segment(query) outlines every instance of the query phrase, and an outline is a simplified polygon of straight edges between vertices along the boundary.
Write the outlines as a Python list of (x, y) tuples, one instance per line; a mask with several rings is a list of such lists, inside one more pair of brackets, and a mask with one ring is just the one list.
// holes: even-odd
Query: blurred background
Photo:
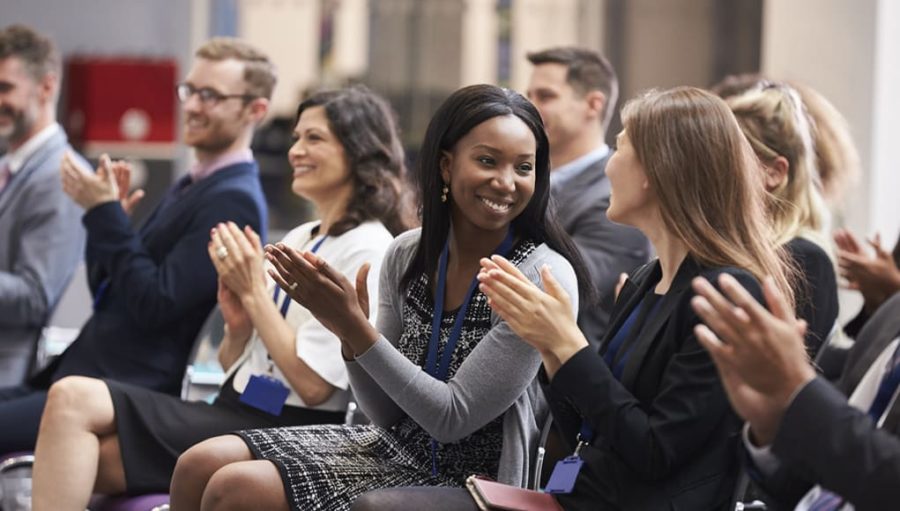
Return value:
[[(179, 144), (179, 113), (172, 89), (185, 75), (194, 49), (211, 35), (240, 36), (266, 51), (280, 68), (273, 112), (254, 144), (261, 166), (274, 230), (286, 230), (312, 214), (290, 191), (286, 155), (295, 109), (304, 91), (361, 81), (387, 97), (397, 111), (411, 159), (435, 106), (459, 86), (482, 82), (496, 83), (524, 91), (531, 70), (524, 53), (552, 46), (575, 44), (600, 50), (618, 70), (623, 100), (646, 88), (685, 85), (707, 87), (731, 73), (760, 72), (772, 78), (795, 80), (814, 87), (832, 101), (848, 120), (865, 172), (846, 198), (834, 221), (866, 235), (879, 229), (890, 241), (900, 226), (900, 172), (891, 146), (900, 140), (900, 65), (900, 2), (889, 0), (77, 0), (0, 0), (2, 24), (24, 22), (53, 37), (66, 60), (66, 75), (60, 109), (63, 125), (87, 157), (94, 158), (103, 152), (141, 162), (141, 180), (149, 195), (137, 215), (137, 221), (190, 162), (189, 152)], [(617, 119), (607, 136), (613, 138), (619, 127)]]

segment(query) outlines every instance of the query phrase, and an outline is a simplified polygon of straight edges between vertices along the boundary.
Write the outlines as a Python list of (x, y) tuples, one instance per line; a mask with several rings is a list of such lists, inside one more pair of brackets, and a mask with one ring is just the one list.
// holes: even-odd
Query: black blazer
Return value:
[(876, 360), (900, 333), (900, 292), (880, 306), (862, 329), (850, 353), (837, 390), (819, 377), (800, 391), (786, 412), (772, 448), (782, 463), (781, 469), (759, 483), (768, 494), (767, 502), (771, 509), (792, 509), (813, 484), (819, 484), (845, 497), (858, 511), (893, 509), (900, 503), (900, 402), (891, 403), (881, 429), (876, 429), (867, 415), (850, 406), (847, 399)]
[(837, 289), (837, 281), (834, 269), (834, 264), (825, 251), (817, 244), (804, 238), (798, 237), (788, 242), (785, 247), (791, 256), (799, 271), (796, 314), (808, 324), (805, 342), (810, 357), (814, 358), (834, 326), (837, 319), (839, 307)]
[(657, 260), (635, 271), (622, 290), (612, 317), (611, 327), (599, 354), (588, 348), (579, 352), (560, 368), (550, 384), (544, 387), (559, 431), (572, 449), (583, 418), (587, 420), (595, 432), (593, 444), (581, 451), (585, 462), (573, 493), (558, 499), (566, 509), (677, 510), (707, 510), (724, 508), (731, 499), (737, 472), (740, 421), (731, 409), (711, 358), (695, 337), (693, 327), (701, 321), (690, 306), (692, 278), (701, 274), (717, 286), (717, 276), (724, 272), (731, 274), (759, 300), (762, 295), (758, 283), (748, 272), (734, 268), (705, 268), (689, 257), (681, 265), (669, 291), (663, 298), (655, 315), (648, 319), (641, 336), (635, 340), (620, 381), (616, 380), (601, 355), (630, 312), (659, 281), (661, 270)]
[(217, 277), (207, 251), (210, 229), (220, 222), (233, 221), (240, 226), (249, 225), (257, 232), (265, 233), (267, 213), (255, 163), (242, 163), (223, 169), (183, 190), (172, 203), (168, 195), (152, 214), (139, 232), (135, 232), (117, 201), (99, 205), (86, 213), (83, 222), (88, 232), (86, 252), (91, 290), (97, 296), (102, 281), (109, 279), (108, 288), (97, 302), (93, 313), (73, 343), (57, 361), (33, 379), (32, 386), (45, 387), (64, 376), (78, 375), (113, 379), (176, 395), (180, 390), (183, 373), (196, 336), (216, 300)]

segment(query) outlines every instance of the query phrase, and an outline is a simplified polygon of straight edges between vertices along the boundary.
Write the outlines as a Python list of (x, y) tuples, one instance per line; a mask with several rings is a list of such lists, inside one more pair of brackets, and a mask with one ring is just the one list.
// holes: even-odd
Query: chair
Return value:
[(844, 364), (854, 341), (845, 336), (839, 323), (836, 321), (834, 326), (818, 351), (814, 359), (814, 363), (819, 370), (826, 379), (832, 382), (838, 381), (842, 372)]
[(768, 508), (764, 502), (754, 497), (758, 492), (746, 470), (742, 467), (739, 472), (732, 500), (732, 505), (728, 508), (737, 511), (764, 511)]
[(224, 319), (220, 309), (217, 304), (210, 313), (197, 335), (190, 357), (191, 362), (186, 369), (182, 385), (181, 398), (187, 401), (214, 399), (220, 387), (224, 382), (225, 375), (217, 359), (217, 349), (224, 336)]
[[(539, 491), (546, 485), (557, 462), (565, 458), (569, 454), (566, 450), (565, 444), (560, 437), (559, 431), (554, 427), (552, 415), (548, 414), (541, 432), (533, 474), (531, 476), (531, 490)], [(549, 467), (549, 470), (544, 470), (545, 466)]]
[(52, 359), (59, 355), (75, 340), (82, 326), (90, 316), (92, 299), (88, 286), (86, 265), (82, 261), (76, 268), (71, 280), (57, 302), (45, 327), (37, 341), (31, 367), (32, 374), (47, 366)]
[(16, 452), (0, 456), (0, 508), (9, 511), (13, 511), (30, 509), (31, 495), (31, 468), (34, 458), (31, 452)]

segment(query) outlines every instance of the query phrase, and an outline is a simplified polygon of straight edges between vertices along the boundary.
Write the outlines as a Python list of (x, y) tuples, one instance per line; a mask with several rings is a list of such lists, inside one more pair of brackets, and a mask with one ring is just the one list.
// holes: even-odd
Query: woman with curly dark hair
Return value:
[[(263, 250), (256, 232), (230, 224), (220, 224), (212, 230), (208, 251), (219, 275), (218, 303), (226, 324), (218, 355), (227, 377), (214, 403), (182, 401), (176, 397), (120, 383), (82, 377), (66, 377), (51, 387), (37, 445), (34, 478), (34, 509), (85, 510), (92, 492), (136, 494), (167, 491), (178, 455), (199, 441), (238, 429), (342, 422), (350, 398), (349, 381), (338, 338), (318, 321), (309, 310), (293, 301), (265, 274)], [(328, 258), (336, 271), (353, 277), (361, 266), (378, 267), (393, 236), (408, 228), (409, 214), (403, 200), (404, 157), (391, 110), (383, 99), (363, 87), (317, 93), (299, 105), (293, 145), (288, 154), (293, 170), (292, 191), (313, 202), (321, 219), (298, 226), (280, 242), (295, 249), (310, 250)]]
[(538, 353), (519, 339), (491, 309), (475, 282), (481, 258), (500, 252), (537, 283), (541, 266), (551, 265), (562, 286), (577, 297), (579, 282), (589, 282), (582, 259), (549, 208), (549, 150), (539, 113), (521, 94), (494, 86), (479, 85), (459, 89), (442, 104), (429, 124), (418, 160), (418, 179), (422, 201), (422, 229), (400, 235), (388, 250), (381, 274), (377, 330), (365, 319), (370, 304), (362, 271), (355, 286), (334, 271), (328, 258), (275, 245), (268, 250), (281, 286), (339, 337), (356, 399), (374, 424), (362, 426), (326, 425), (248, 430), (202, 442), (180, 457), (173, 480), (172, 502), (175, 509), (260, 509), (347, 510), (356, 497), (367, 490), (405, 485), (462, 486), (466, 477), (477, 472), (515, 485), (526, 482), (546, 408), (535, 381), (540, 360)]

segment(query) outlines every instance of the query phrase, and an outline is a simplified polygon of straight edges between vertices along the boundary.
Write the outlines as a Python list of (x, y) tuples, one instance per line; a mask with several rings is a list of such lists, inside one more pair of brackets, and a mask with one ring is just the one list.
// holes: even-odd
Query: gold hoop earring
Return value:
[(445, 183), (442, 188), (441, 203), (446, 203), (448, 199), (449, 189), (448, 187)]

